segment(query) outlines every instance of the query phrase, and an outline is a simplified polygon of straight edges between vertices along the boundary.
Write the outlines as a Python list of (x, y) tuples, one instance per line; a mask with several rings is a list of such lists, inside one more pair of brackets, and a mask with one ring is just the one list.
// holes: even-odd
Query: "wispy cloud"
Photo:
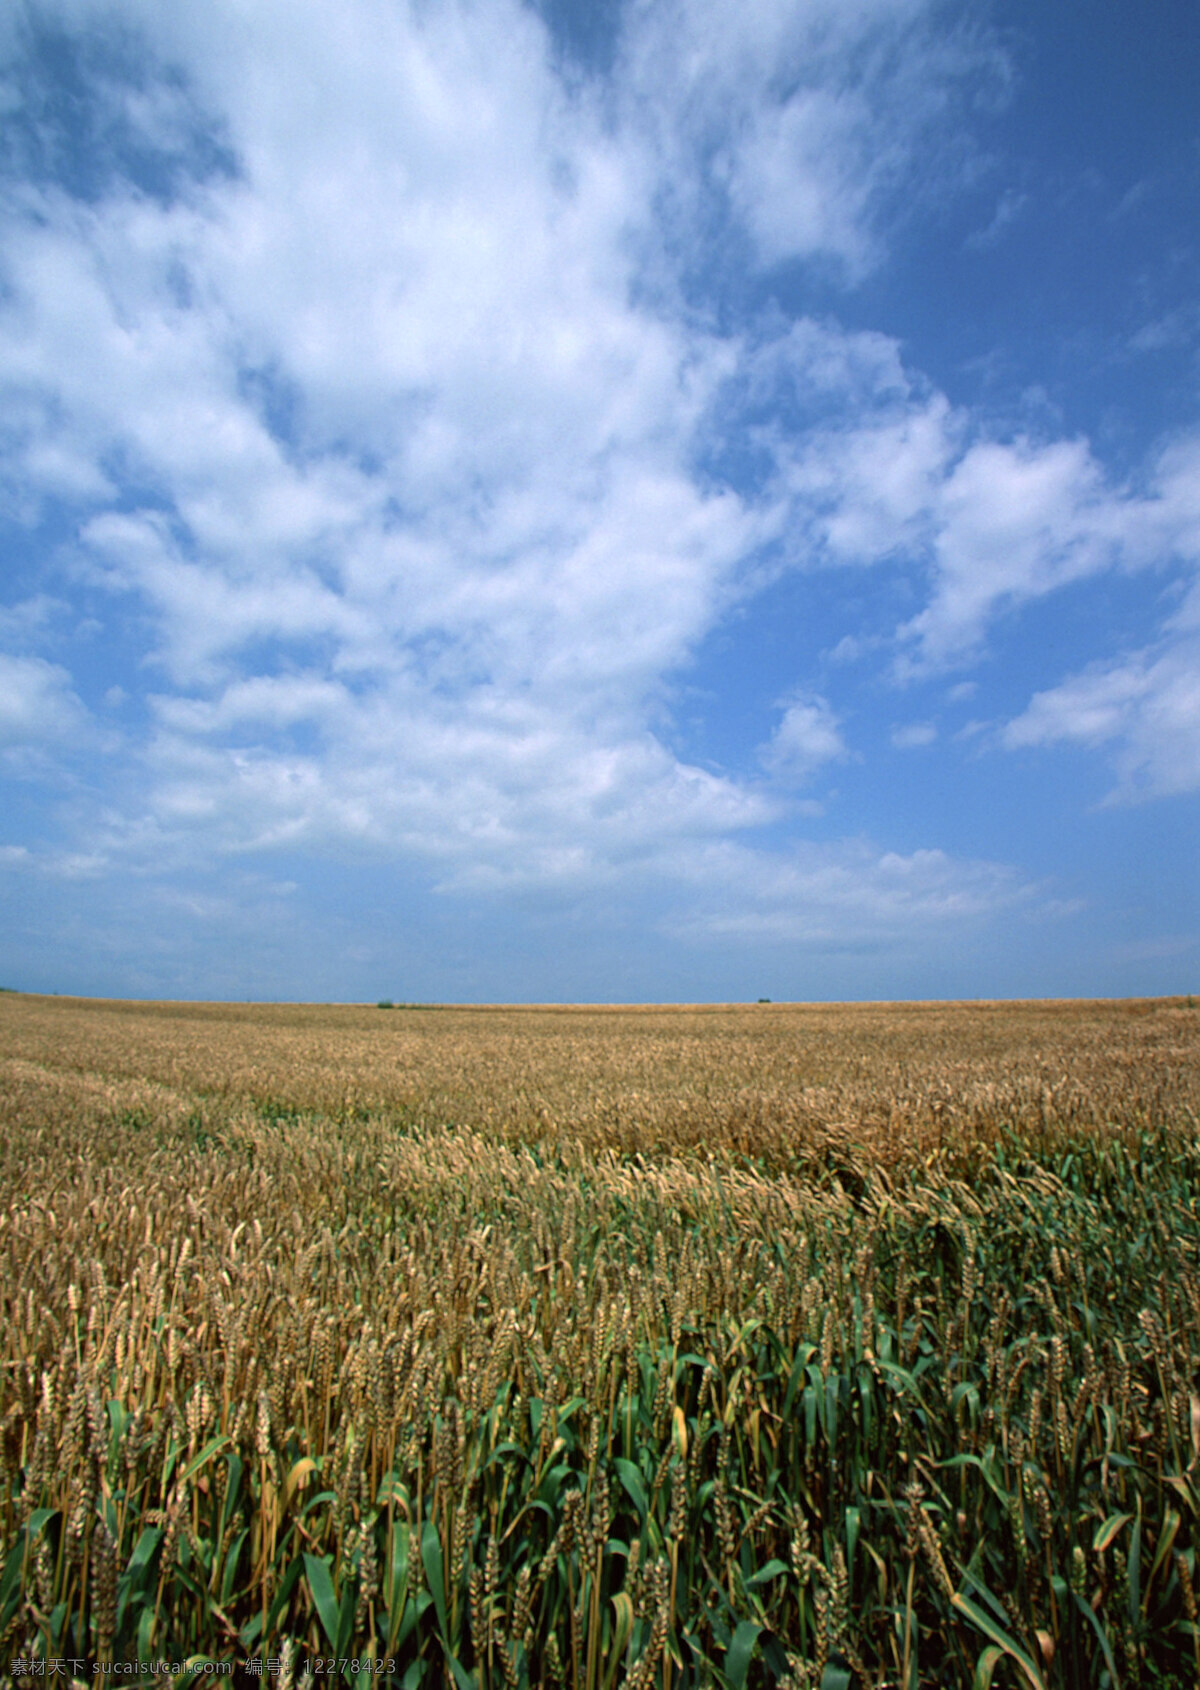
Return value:
[(1000, 244), (1006, 233), (1022, 213), (1029, 201), (1028, 195), (1010, 187), (1001, 194), (992, 217), (987, 225), (967, 237), (966, 245), (973, 250), (985, 251)]
[(890, 739), (893, 746), (901, 750), (912, 750), (927, 747), (936, 741), (938, 732), (935, 724), (931, 722), (914, 722), (897, 725), (891, 730)]

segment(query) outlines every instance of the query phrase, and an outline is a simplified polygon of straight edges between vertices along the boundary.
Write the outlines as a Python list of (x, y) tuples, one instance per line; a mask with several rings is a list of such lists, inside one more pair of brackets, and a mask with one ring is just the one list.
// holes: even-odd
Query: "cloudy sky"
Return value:
[(1145, 994), (1200, 989), (1200, 34), (1194, 1), (677, 0), (23, 0), (0, 15), (0, 985), (103, 995), (311, 999), (612, 1000)]

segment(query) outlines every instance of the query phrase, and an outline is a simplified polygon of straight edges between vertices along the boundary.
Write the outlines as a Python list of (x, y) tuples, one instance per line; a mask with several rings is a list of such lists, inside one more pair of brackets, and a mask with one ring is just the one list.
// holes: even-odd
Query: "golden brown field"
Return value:
[(641, 1008), (392, 1009), (346, 1006), (140, 1004), (0, 995), (0, 1030), (6, 1109), (39, 1110), (38, 1096), (63, 1100), (67, 1109), (146, 1109), (155, 1114), (279, 1105), (336, 1116), (358, 1110), (427, 1125), (452, 1124), (519, 1143), (566, 1140), (627, 1153), (669, 1154), (697, 1148), (782, 1165), (829, 1139), (851, 1142), (887, 1165), (926, 1157), (934, 1147), (962, 1157), (1005, 1125), (1023, 1132), (1164, 1123), (1200, 1113), (1200, 1014), (1175, 1001)]
[(404, 1686), (823, 1686), (1193, 1684), (1200, 1669), (1195, 1590), (1200, 1492), (1200, 1012), (1186, 1002), (582, 1009), (482, 1009), (124, 1004), (0, 995), (3, 1209), (0, 1215), (0, 1656), (19, 1678), (58, 1658), (94, 1684), (111, 1661), (283, 1660), (285, 1677), (379, 1675)]

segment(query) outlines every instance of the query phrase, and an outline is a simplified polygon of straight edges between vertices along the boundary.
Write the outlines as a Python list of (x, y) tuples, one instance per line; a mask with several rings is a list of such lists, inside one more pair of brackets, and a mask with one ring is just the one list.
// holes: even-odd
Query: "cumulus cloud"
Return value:
[[(904, 680), (978, 662), (996, 622), (1072, 584), (1112, 571), (1193, 565), (1200, 557), (1200, 513), (1196, 496), (1200, 451), (1189, 437), (1170, 443), (1138, 484), (1117, 482), (1084, 439), (988, 438), (973, 417), (905, 366), (894, 338), (805, 319), (753, 342), (719, 391), (718, 416), (737, 415), (758, 463), (762, 490), (777, 501), (779, 535), (775, 555), (790, 567), (873, 566), (889, 561), (908, 568), (925, 583), (923, 607), (895, 630), (895, 674)], [(868, 649), (871, 642), (847, 635), (838, 656)]]
[(1002, 739), (1010, 749), (1066, 743), (1110, 749), (1119, 779), (1111, 800), (1121, 802), (1200, 791), (1200, 639), (1193, 636), (1172, 641), (1165, 649), (1141, 651), (1123, 659), (1096, 665), (1050, 689), (1037, 693), (1024, 713), (1006, 725)]
[(845, 755), (846, 750), (837, 719), (827, 700), (817, 695), (796, 700), (788, 704), (770, 740), (760, 751), (761, 761), (770, 773), (787, 782), (802, 784), (822, 765)]
[[(976, 663), (996, 622), (1072, 584), (1115, 570), (1193, 568), (1200, 559), (1200, 444), (1190, 435), (1168, 442), (1137, 481), (1118, 481), (1101, 463), (1087, 439), (988, 438), (977, 420), (905, 366), (894, 338), (804, 319), (753, 343), (725, 384), (726, 405), (743, 419), (744, 439), (757, 451), (762, 485), (780, 501), (779, 555), (798, 568), (901, 563), (925, 579), (924, 607), (895, 629), (897, 676), (903, 680)], [(838, 653), (862, 652), (870, 642), (848, 635)]]
[(937, 581), (930, 604), (905, 629), (906, 636), (918, 644), (921, 661), (935, 666), (973, 654), (996, 610), (1039, 597), (1067, 583), (1111, 566), (1121, 557), (1123, 546), (1138, 546), (1137, 507), (1109, 488), (1085, 441), (1061, 441), (1042, 445), (1019, 439), (1011, 444), (981, 442), (968, 448), (938, 489), (933, 548)]
[[(727, 328), (694, 292), (695, 255), (715, 242), (751, 266), (818, 261), (853, 283), (886, 249), (886, 195), (966, 92), (1003, 68), (982, 37), (936, 35), (925, 0), (629, 4), (611, 80), (564, 75), (537, 12), (512, 0), (425, 7), (384, 0), (215, 0), (204, 8), (43, 0), (37, 18), (60, 28), (88, 74), (92, 106), (75, 127), (46, 108), (7, 182), (0, 318), (4, 512), (35, 534), (49, 511), (71, 531), (57, 567), (137, 648), (149, 727), (88, 846), (101, 858), (164, 864), (278, 849), (407, 856), (442, 889), (607, 883), (744, 873), (751, 847), (730, 843), (783, 813), (764, 783), (677, 756), (662, 725), (671, 683), (731, 609), (780, 569), (909, 560), (929, 577), (928, 601), (901, 636), (915, 663), (943, 667), (976, 650), (997, 610), (1151, 550), (1147, 536), (1185, 527), (1184, 467), (1139, 498), (1108, 483), (1084, 442), (994, 444), (904, 362), (895, 339), (810, 320)], [(883, 926), (979, 909), (1011, 895), (1000, 871), (848, 850), (823, 862), (816, 846), (799, 868), (759, 851), (750, 881), (772, 887), (743, 919), (800, 923), (802, 908), (861, 909)], [(761, 761), (781, 785), (848, 753), (835, 708), (799, 677)], [(83, 715), (66, 669), (22, 656), (0, 673), (6, 733), (70, 734)], [(114, 23), (137, 71), (98, 50)], [(3, 43), (17, 67), (29, 41), (11, 24)]]
[[(118, 12), (147, 55), (136, 78), (102, 80), (91, 121), (109, 136), (109, 168), (85, 196), (52, 179), (11, 204), (0, 340), (18, 437), (7, 457), (11, 501), (31, 523), (51, 498), (79, 509), (77, 572), (139, 615), (161, 681), (144, 761), (149, 797), (123, 838), (200, 828), (231, 848), (282, 840), (401, 839), (433, 856), (480, 854), (480, 873), (508, 873), (498, 857), (571, 864), (648, 848), (647, 841), (754, 825), (771, 813), (749, 790), (674, 760), (650, 728), (649, 704), (729, 604), (756, 550), (777, 539), (800, 488), (774, 481), (755, 498), (696, 476), (692, 458), (745, 351), (643, 286), (663, 270), (655, 201), (672, 171), (671, 133), (697, 150), (724, 134), (730, 191), (766, 252), (866, 252), (867, 205), (850, 206), (820, 156), (858, 158), (871, 128), (863, 89), (887, 84), (881, 56), (867, 74), (850, 69), (864, 40), (907, 39), (921, 6), (757, 8), (676, 20), (724, 79), (682, 65), (660, 10), (632, 8), (622, 51), (627, 105), (558, 75), (541, 20), (506, 0), (423, 12), (376, 2), (220, 8), (205, 20), (128, 0)], [(840, 404), (852, 389), (901, 381), (889, 343), (814, 330), (790, 351), (805, 380)], [(792, 193), (824, 196), (807, 229), (769, 238), (747, 187), (763, 147), (787, 152)], [(797, 704), (784, 719), (770, 759), (795, 773), (841, 748), (831, 716)], [(43, 9), (70, 30), (85, 62), (103, 31), (99, 14), (66, 2)], [(882, 514), (830, 517), (830, 545), (851, 547), (853, 523), (880, 526), (913, 493), (875, 490)], [(770, 107), (779, 133), (740, 139), (739, 110)], [(657, 130), (637, 89), (673, 65), (653, 104), (681, 121)], [(870, 448), (859, 441), (848, 480), (871, 481)], [(158, 192), (148, 193), (133, 165), (158, 158)], [(900, 442), (889, 436), (876, 449), (896, 465)], [(804, 88), (775, 84), (802, 67)]]
[(1160, 547), (1159, 556), (1180, 558), (1193, 572), (1177, 608), (1164, 618), (1158, 640), (1142, 649), (1097, 661), (1058, 685), (1038, 692), (1025, 711), (1006, 725), (1001, 738), (1009, 749), (1067, 743), (1106, 750), (1118, 778), (1110, 800), (1121, 803), (1200, 790), (1200, 581), (1194, 572), (1200, 561), (1200, 442), (1191, 437), (1173, 442), (1159, 457), (1150, 491), (1137, 510), (1139, 548)]
[(1170, 443), (1159, 455), (1141, 489), (1121, 485), (1105, 474), (1086, 441), (978, 443), (967, 450), (944, 481), (938, 497), (934, 587), (928, 606), (902, 630), (915, 647), (914, 666), (935, 667), (961, 662), (977, 652), (993, 617), (1078, 581), (1114, 568), (1132, 570), (1181, 564), (1190, 569), (1200, 562), (1200, 496), (1197, 492), (1200, 443), (1188, 436)]
[[(352, 8), (263, 6), (214, 30), (130, 4), (160, 64), (187, 67), (173, 133), (209, 112), (234, 164), (154, 200), (117, 178), (94, 206), (49, 187), (13, 222), (1, 325), (8, 383), (28, 398), (22, 449), (7, 460), (22, 499), (65, 497), (64, 462), (92, 466), (72, 484), (82, 508), (77, 569), (118, 603), (135, 603), (151, 638), (147, 656), (173, 690), (154, 699), (160, 731), (145, 753), (150, 801), (124, 834), (203, 825), (224, 841), (403, 839), (436, 856), (460, 847), (564, 858), (563, 838), (595, 821), (597, 837), (710, 830), (757, 820), (762, 805), (724, 781), (676, 763), (647, 729), (645, 699), (702, 635), (765, 519), (725, 489), (698, 486), (688, 467), (689, 436), (730, 356), (726, 343), (632, 300), (635, 239), (649, 212), (638, 145), (616, 146), (585, 90), (569, 93), (554, 72), (543, 27), (531, 10), (505, 3), (421, 13), (365, 1)], [(107, 465), (142, 495), (115, 497)]]

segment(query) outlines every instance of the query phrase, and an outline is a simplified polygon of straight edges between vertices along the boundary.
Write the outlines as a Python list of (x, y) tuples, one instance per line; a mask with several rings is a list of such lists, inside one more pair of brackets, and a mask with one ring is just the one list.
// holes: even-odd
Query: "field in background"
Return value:
[(1006, 1127), (1026, 1136), (1172, 1125), (1200, 1116), (1200, 1015), (1183, 1001), (659, 1008), (378, 1009), (372, 1006), (185, 1005), (0, 997), (5, 1107), (38, 1112), (60, 1096), (67, 1111), (143, 1111), (167, 1119), (280, 1107), (334, 1117), (365, 1113), (414, 1125), (470, 1129), (512, 1144), (574, 1143), (629, 1155), (712, 1154), (776, 1172), (836, 1145), (876, 1166), (912, 1165), (941, 1149), (962, 1169)]
[(0, 1658), (94, 1661), (283, 1658), (285, 1676), (332, 1654), (352, 1679), (372, 1660), (397, 1684), (689, 1689), (703, 1685), (1192, 1685), (1200, 1673), (1195, 1587), (1200, 1497), (1200, 1012), (1186, 1002), (475, 1010), (111, 1004), (0, 996), (0, 1548)]

